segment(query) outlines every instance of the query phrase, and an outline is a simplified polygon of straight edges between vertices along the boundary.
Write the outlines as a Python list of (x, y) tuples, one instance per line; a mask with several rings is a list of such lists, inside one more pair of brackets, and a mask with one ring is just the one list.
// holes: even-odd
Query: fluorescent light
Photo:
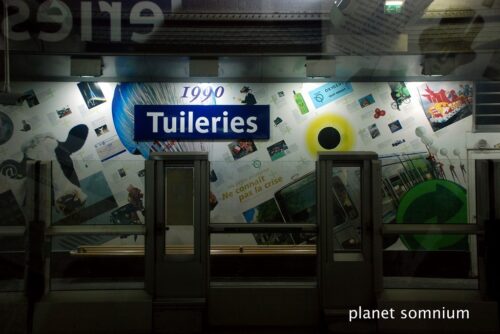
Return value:
[(323, 77), (331, 77), (335, 76), (335, 59), (331, 58), (320, 59), (308, 58), (306, 61), (306, 76), (312, 78)]
[(217, 77), (219, 74), (219, 62), (218, 58), (191, 58), (189, 62), (189, 77)]
[(339, 7), (340, 7), (341, 3), (342, 5), (343, 0), (335, 0), (333, 1), (336, 6)]
[(334, 0), (333, 2), (334, 6), (332, 7), (335, 7), (339, 9), (340, 11), (344, 10), (349, 6), (350, 2), (350, 0)]
[(386, 0), (385, 3), (386, 6), (402, 6), (404, 2), (404, 0)]
[(435, 77), (440, 76), (448, 75), (453, 72), (456, 68), (458, 63), (457, 64), (456, 54), (450, 53), (443, 57), (440, 55), (428, 54), (423, 56), (422, 67), (422, 75), (426, 75)]
[(97, 77), (102, 76), (103, 66), (103, 61), (100, 56), (96, 57), (80, 57), (74, 56), (76, 57), (71, 57), (70, 64), (71, 62), (70, 74), (71, 76), (88, 77)]

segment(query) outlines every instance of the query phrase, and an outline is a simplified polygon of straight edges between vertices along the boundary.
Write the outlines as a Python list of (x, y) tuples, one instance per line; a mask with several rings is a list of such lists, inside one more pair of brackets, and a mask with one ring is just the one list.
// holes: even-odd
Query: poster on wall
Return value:
[(440, 130), (454, 123), (472, 115), (473, 92), (471, 83), (465, 82), (434, 82), (432, 83), (424, 83), (418, 88), (423, 109), (424, 112), (432, 128), (435, 132)]
[(99, 157), (102, 162), (109, 160), (117, 156), (126, 151), (122, 144), (117, 136), (113, 136), (97, 143), (95, 146), (96, 151)]
[[(24, 199), (15, 183), (26, 178), (21, 167), (16, 174), (11, 166), (25, 166), (25, 160), (39, 157), (35, 153), (51, 157), (61, 166), (57, 197), (54, 203), (54, 220), (61, 224), (76, 222), (84, 224), (138, 224), (144, 221), (143, 201), (145, 171), (143, 162), (153, 152), (208, 152), (211, 163), (210, 194), (211, 222), (255, 224), (264, 223), (316, 223), (315, 163), (318, 151), (376, 151), (383, 161), (382, 174), (383, 196), (382, 209), (385, 224), (426, 223), (460, 223), (467, 220), (466, 209), (467, 170), (464, 161), (465, 143), (459, 140), (471, 124), (472, 84), (465, 82), (444, 82), (414, 83), (393, 82), (387, 83), (170, 83), (61, 83), (56, 90), (46, 85), (29, 83), (19, 89), (38, 93), (17, 112), (0, 111), (0, 153), (11, 158), (0, 165), (0, 198), (12, 208), (12, 217), (18, 217)], [(134, 107), (141, 104), (194, 106), (227, 105), (270, 105), (270, 139), (181, 140), (177, 139), (140, 141), (134, 139)], [(337, 249), (356, 249), (360, 244), (359, 225), (361, 209), (357, 200), (360, 191), (356, 173), (338, 173), (333, 176), (336, 218), (335, 241)], [(461, 236), (452, 237), (421, 238), (417, 236), (398, 237), (384, 240), (384, 248), (396, 252), (450, 250), (466, 253), (469, 242)], [(316, 236), (305, 233), (260, 233), (249, 236), (254, 245), (292, 245), (315, 244)], [(52, 99), (41, 99), (43, 89), (51, 89)], [(95, 110), (90, 117), (84, 117), (79, 108)], [(92, 156), (93, 162), (79, 161), (75, 170), (72, 163)], [(53, 150), (42, 151), (38, 143), (44, 143)], [(53, 122), (35, 121), (48, 118), (44, 115), (51, 115)], [(139, 165), (132, 167), (128, 159), (135, 159)], [(438, 131), (453, 124), (452, 131)], [(137, 242), (133, 237), (121, 242)]]
[(394, 109), (401, 110), (401, 106), (405, 106), (411, 103), (411, 95), (407, 86), (405, 82), (391, 82), (390, 81), (389, 86), (391, 90), (391, 94), (390, 94), (393, 101), (391, 104), (391, 108)]
[(106, 102), (106, 99), (98, 83), (92, 82), (81, 82), (77, 84), (77, 85), (88, 109), (91, 109), (97, 106)]

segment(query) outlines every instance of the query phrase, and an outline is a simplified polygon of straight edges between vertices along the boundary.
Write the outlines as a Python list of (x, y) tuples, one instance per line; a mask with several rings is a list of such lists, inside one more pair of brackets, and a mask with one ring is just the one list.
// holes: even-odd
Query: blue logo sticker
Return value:
[(270, 139), (270, 110), (269, 105), (145, 105), (136, 105), (134, 109), (135, 122), (134, 127), (134, 141), (164, 140), (188, 140), (211, 139)]
[(328, 83), (321, 86), (317, 88), (308, 93), (315, 107), (318, 108), (330, 103), (344, 96), (353, 92), (351, 83), (347, 82), (336, 82), (334, 83)]

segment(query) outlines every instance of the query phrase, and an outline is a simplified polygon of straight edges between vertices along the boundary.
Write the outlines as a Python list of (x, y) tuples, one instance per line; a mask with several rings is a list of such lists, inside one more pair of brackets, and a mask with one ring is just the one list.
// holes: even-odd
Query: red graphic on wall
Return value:
[(420, 96), (423, 108), (426, 115), (433, 130), (437, 131), (472, 114), (472, 85), (469, 83), (428, 83), (420, 89)]

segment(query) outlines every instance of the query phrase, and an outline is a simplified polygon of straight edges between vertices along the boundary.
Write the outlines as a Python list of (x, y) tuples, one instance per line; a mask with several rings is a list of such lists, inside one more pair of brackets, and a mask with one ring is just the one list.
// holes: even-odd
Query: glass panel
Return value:
[(476, 242), (476, 236), (462, 235), (419, 234), (384, 236), (383, 268), (384, 274), (384, 288), (421, 288), (426, 289), (430, 288), (441, 289), (478, 289), (478, 276)]
[(105, 289), (144, 289), (144, 237), (131, 235), (114, 236), (106, 235), (72, 235), (68, 236), (52, 237), (52, 248), (50, 265), (51, 275), (51, 290), (82, 290)]
[[(295, 180), (282, 188), (274, 194), (274, 202), (278, 205), (278, 209), (281, 213), (286, 223), (316, 224), (316, 180), (315, 173), (309, 173)], [(317, 236), (315, 233), (304, 233), (297, 232), (289, 234), (295, 244), (316, 244)], [(277, 234), (262, 234), (259, 236), (271, 244), (282, 244), (284, 240)]]
[(361, 221), (361, 214), (362, 210), (361, 205), (361, 168), (356, 166), (336, 166), (332, 168), (332, 179), (333, 217), (334, 221), (333, 234), (333, 242), (334, 252), (360, 252), (362, 244)]
[(0, 291), (22, 291), (24, 282), (25, 257), (24, 246), (24, 237), (21, 236), (17, 237), (4, 237), (0, 237)]
[[(213, 279), (248, 280), (255, 280), (272, 278), (282, 280), (287, 278), (296, 280), (298, 279), (311, 280), (315, 278), (317, 265), (316, 252), (316, 246), (303, 244), (299, 245), (295, 244), (292, 233), (252, 233), (231, 234), (212, 234), (210, 252), (210, 271)], [(266, 238), (274, 238), (273, 243)]]
[(316, 223), (316, 178), (314, 173), (304, 175), (304, 176), (295, 180), (294, 181), (278, 191), (275, 195), (277, 202), (279, 203), (286, 221), (292, 223)]
[(87, 160), (70, 160), (52, 161), (52, 197), (52, 225), (116, 225), (143, 224), (145, 220), (145, 198), (144, 194), (145, 172), (144, 161), (122, 160), (116, 160), (107, 161), (104, 170), (101, 161)]
[[(14, 133), (14, 125), (9, 117), (0, 111), (0, 145), (2, 148), (0, 163), (0, 268), (0, 292), (24, 291), (25, 251), (24, 235), (13, 236), (5, 233), (10, 233), (12, 227), (19, 228), (26, 225), (26, 218), (28, 214), (26, 197), (27, 177), (27, 159), (20, 159), (17, 155), (10, 157), (7, 155), (10, 149), (5, 150), (5, 145), (2, 146)], [(14, 145), (6, 147), (14, 147)]]
[[(25, 225), (26, 204), (25, 200), (27, 181), (26, 175), (27, 171), (27, 164), (26, 160), (18, 161), (11, 158), (9, 159), (0, 159), (0, 215), (2, 218), (0, 221), (0, 226), (18, 226)], [(0, 133), (4, 132), (2, 121), (2, 114), (0, 114)], [(2, 142), (2, 138), (0, 134), (0, 143)], [(12, 127), (9, 131), (13, 131)]]
[(165, 209), (166, 245), (165, 254), (194, 254), (194, 167), (165, 167)]
[[(24, 213), (25, 209), (20, 204), (24, 199), (25, 194), (23, 192), (17, 199), (12, 190), (7, 190), (2, 193), (0, 189), (0, 214), (2, 218), (0, 222), (0, 226), (18, 226), (25, 225), (25, 218)], [(25, 183), (23, 180), (21, 183)]]
[[(280, 145), (272, 145), (267, 151), (270, 156), (275, 157), (274, 161), (266, 161), (258, 157), (253, 160), (245, 161), (246, 156), (251, 157), (256, 154), (257, 147), (245, 151), (245, 155), (234, 155), (227, 161), (212, 161), (210, 176), (210, 220), (212, 224), (222, 223), (261, 224), (316, 224), (316, 190), (315, 163), (310, 161), (302, 161), (286, 160), (298, 147), (291, 146), (286, 149), (275, 150), (271, 149)], [(316, 234), (306, 233), (291, 233), (289, 239), (272, 233), (261, 233), (257, 236), (262, 244), (274, 245), (280, 245), (286, 242), (292, 242), (296, 244), (316, 244)], [(232, 142), (228, 147), (235, 147)], [(283, 154), (278, 157), (277, 152)]]
[[(223, 223), (285, 223), (316, 224), (316, 188), (315, 163), (305, 159), (301, 161), (293, 160), (298, 152), (298, 145), (287, 145), (281, 141), (276, 144), (261, 148), (256, 142), (252, 147), (235, 141), (226, 146), (232, 154), (227, 156), (227, 161), (211, 161), (210, 182), (210, 220), (212, 224)], [(307, 237), (301, 237), (296, 241), (310, 243), (315, 241)], [(244, 147), (235, 154), (234, 149), (237, 144)]]

